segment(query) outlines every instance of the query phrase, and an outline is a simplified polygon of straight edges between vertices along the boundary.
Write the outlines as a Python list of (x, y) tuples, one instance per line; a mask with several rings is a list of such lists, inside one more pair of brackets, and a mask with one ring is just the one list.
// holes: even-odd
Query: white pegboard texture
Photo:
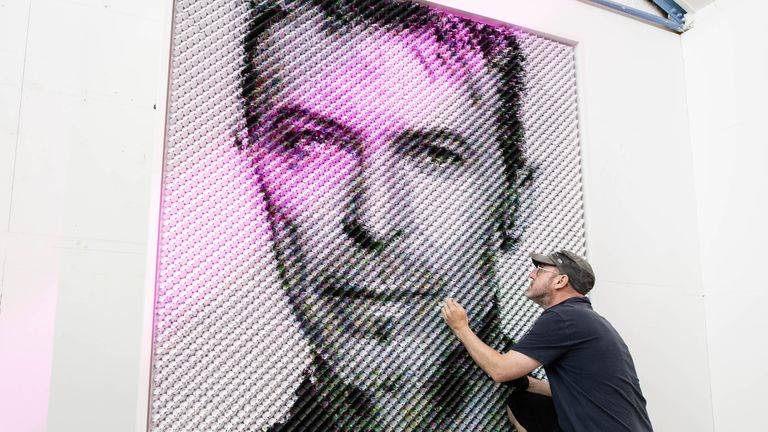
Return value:
[[(243, 109), (240, 93), (244, 38), (250, 12), (243, 0), (177, 1), (173, 46), (170, 111), (166, 144), (152, 370), (151, 429), (157, 431), (208, 430), (258, 430), (286, 420), (303, 378), (309, 373), (313, 353), (281, 284), (261, 182), (247, 153), (237, 148), (235, 137), (242, 128)], [(530, 267), (528, 252), (568, 249), (584, 255), (585, 250), (574, 48), (521, 30), (513, 30), (525, 59), (525, 89), (519, 114), (525, 131), (523, 147), (533, 178), (522, 193), (514, 232), (521, 239), (511, 251), (497, 257), (497, 289), (503, 331), (514, 341), (527, 331), (540, 309), (523, 296)], [(476, 419), (468, 419), (463, 425), (477, 427)], [(481, 405), (487, 402), (482, 396), (473, 402)]]

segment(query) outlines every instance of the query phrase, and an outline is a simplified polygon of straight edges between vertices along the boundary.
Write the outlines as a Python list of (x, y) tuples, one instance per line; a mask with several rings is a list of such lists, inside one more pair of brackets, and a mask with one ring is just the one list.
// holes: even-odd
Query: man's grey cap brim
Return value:
[(557, 266), (554, 261), (550, 256), (546, 255), (532, 253), (529, 255), (535, 265), (536, 264), (544, 264), (553, 266), (557, 267)]

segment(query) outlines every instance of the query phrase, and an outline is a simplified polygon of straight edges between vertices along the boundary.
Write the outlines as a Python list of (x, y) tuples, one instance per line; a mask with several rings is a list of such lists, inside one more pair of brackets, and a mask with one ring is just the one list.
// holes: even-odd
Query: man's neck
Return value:
[(572, 289), (564, 293), (560, 290), (555, 291), (553, 295), (547, 305), (543, 306), (545, 310), (562, 303), (572, 298), (584, 298), (585, 296)]

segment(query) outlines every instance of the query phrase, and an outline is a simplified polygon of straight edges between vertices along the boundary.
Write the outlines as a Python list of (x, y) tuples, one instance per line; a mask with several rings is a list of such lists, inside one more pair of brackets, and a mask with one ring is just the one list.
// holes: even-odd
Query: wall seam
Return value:
[[(21, 80), (21, 90), (19, 96), (19, 100), (16, 131), (16, 139), (13, 152), (13, 161), (11, 169), (11, 179), (10, 192), (9, 196), (10, 200), (8, 208), (8, 216), (6, 228), (6, 232), (10, 234), (11, 218), (13, 203), (13, 197), (15, 174), (18, 153), (20, 134), (21, 116), (23, 101), (24, 87), (29, 37), (29, 31), (31, 18), (32, 0), (30, 0), (28, 8), (24, 48), (23, 62)], [(5, 284), (6, 267), (7, 259), (7, 253), (3, 255), (2, 264), (2, 271), (0, 281), (0, 313), (2, 313), (3, 288)]]
[(11, 187), (10, 196), (11, 200), (8, 210), (8, 220), (6, 230), (10, 233), (12, 206), (13, 208), (13, 194), (15, 173), (20, 136), (21, 115), (22, 111), (26, 67), (27, 59), (29, 36), (29, 32), (31, 17), (32, 1), (30, 0), (27, 18), (27, 25), (25, 35), (25, 42), (22, 71), (21, 84), (21, 91), (19, 97), (19, 104), (17, 120), (16, 135), (16, 141), (14, 149), (14, 156), (11, 171)]
[[(713, 432), (716, 432), (715, 413), (715, 406), (712, 385), (712, 374), (711, 359), (710, 336), (708, 327), (707, 300), (707, 295), (705, 282), (704, 263), (702, 244), (704, 238), (701, 226), (698, 187), (696, 176), (697, 167), (695, 153), (695, 147), (692, 134), (693, 126), (691, 120), (689, 100), (689, 93), (690, 89), (688, 85), (689, 71), (688, 57), (686, 54), (686, 36), (684, 33), (680, 38), (681, 55), (683, 63), (683, 80), (685, 84), (685, 90), (684, 94), (689, 142), (691, 157), (694, 186), (693, 195), (696, 207), (698, 240), (699, 240), (699, 251), (698, 255), (700, 282), (701, 289), (700, 294), (702, 301), (701, 305), (703, 313), (704, 338), (707, 355), (707, 381), (709, 384), (710, 418)], [(707, 7), (713, 7), (712, 3)]]

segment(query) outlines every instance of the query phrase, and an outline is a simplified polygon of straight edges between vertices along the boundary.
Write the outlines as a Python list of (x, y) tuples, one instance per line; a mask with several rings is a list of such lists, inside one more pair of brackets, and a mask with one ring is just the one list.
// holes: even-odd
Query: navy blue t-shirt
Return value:
[(607, 320), (593, 310), (589, 299), (578, 297), (569, 299), (545, 310), (530, 330), (512, 349), (539, 361), (544, 366), (550, 385), (560, 428), (567, 432), (596, 431), (653, 431), (646, 409), (646, 401), (642, 394), (632, 358), (626, 345), (618, 333)]

